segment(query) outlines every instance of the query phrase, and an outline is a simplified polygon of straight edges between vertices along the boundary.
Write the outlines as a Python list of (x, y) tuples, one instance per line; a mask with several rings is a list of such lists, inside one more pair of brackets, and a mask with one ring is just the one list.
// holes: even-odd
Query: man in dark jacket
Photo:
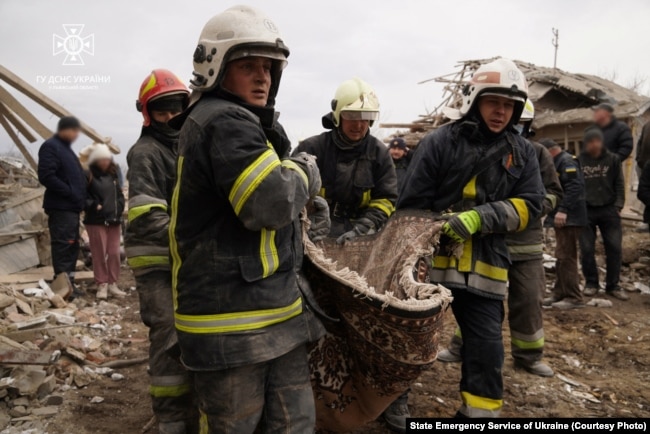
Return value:
[(170, 232), (176, 327), (184, 365), (191, 371), (198, 402), (209, 434), (224, 433), (252, 434), (259, 423), (263, 432), (312, 433), (315, 425), (315, 409), (310, 381), (306, 344), (321, 337), (324, 330), (310, 303), (313, 297), (301, 271), (303, 256), (300, 213), (321, 188), (319, 173), (313, 158), (304, 154), (289, 159), (290, 142), (277, 120), (274, 103), (289, 52), (273, 22), (260, 12), (247, 6), (236, 6), (210, 19), (202, 31), (194, 56), (194, 78), (192, 84), (197, 102), (177, 120), (183, 121), (180, 135), (177, 180), (172, 201)]
[(644, 216), (644, 222), (650, 225), (650, 160), (645, 165), (641, 174), (639, 181), (637, 196), (640, 201), (645, 205)]
[(644, 124), (642, 130), (641, 135), (637, 144), (636, 158), (637, 166), (637, 172), (641, 177), (641, 173), (645, 166), (648, 161), (650, 161), (650, 120)]
[(626, 160), (632, 152), (633, 148), (633, 139), (631, 130), (627, 124), (617, 119), (614, 115), (614, 107), (608, 103), (601, 103), (593, 108), (594, 112), (594, 122), (602, 131), (604, 138), (604, 146), (610, 151), (618, 155), (621, 162)]
[(322, 118), (323, 127), (330, 130), (302, 141), (293, 155), (302, 152), (316, 156), (322, 179), (322, 188), (319, 195), (327, 200), (330, 209), (332, 225), (330, 235), (337, 238), (337, 242), (341, 244), (352, 238), (374, 233), (381, 228), (393, 212), (397, 194), (397, 181), (393, 162), (386, 146), (368, 132), (379, 114), (379, 103), (373, 88), (362, 80), (355, 78), (342, 83), (337, 90), (332, 105), (332, 111)]
[(81, 125), (78, 119), (70, 116), (61, 118), (58, 123), (57, 132), (53, 137), (45, 141), (39, 151), (39, 159), (38, 172), (39, 180), (46, 189), (44, 197), (43, 207), (48, 217), (48, 223), (51, 240), (51, 251), (55, 277), (64, 272), (73, 284), (76, 264), (79, 254), (79, 228), (80, 214), (85, 206), (87, 187), (87, 181), (79, 159), (72, 149), (72, 145), (77, 139), (80, 133)]
[(628, 300), (629, 296), (622, 290), (619, 284), (622, 256), (622, 229), (620, 213), (625, 203), (625, 184), (620, 161), (617, 155), (609, 151), (603, 144), (603, 136), (600, 130), (596, 128), (589, 128), (584, 132), (583, 149), (579, 159), (583, 169), (585, 184), (588, 224), (581, 234), (580, 239), (580, 247), (582, 258), (582, 269), (586, 282), (584, 294), (588, 296), (594, 296), (599, 291), (599, 281), (598, 268), (595, 258), (595, 249), (597, 230), (599, 228), (603, 238), (606, 256), (606, 293), (620, 300)]
[(129, 182), (128, 225), (125, 237), (125, 246), (128, 263), (134, 273), (140, 304), (140, 314), (144, 323), (149, 329), (149, 358), (150, 392), (153, 410), (158, 420), (160, 434), (190, 434), (196, 432), (198, 413), (193, 405), (189, 375), (179, 361), (168, 353), (168, 345), (176, 339), (171, 277), (169, 258), (169, 212), (175, 179), (178, 141), (178, 131), (168, 126), (167, 122), (186, 108), (189, 93), (184, 84), (171, 72), (165, 69), (156, 69), (147, 75), (140, 88), (136, 107), (143, 115), (143, 124), (140, 137), (126, 156), (129, 167), (127, 177)]
[[(544, 240), (542, 219), (534, 219), (525, 231), (508, 234), (506, 240), (512, 263), (508, 273), (509, 284), (508, 291), (508, 320), (511, 338), (511, 352), (516, 366), (536, 375), (550, 378), (554, 373), (550, 366), (542, 361), (545, 342), (542, 311), (542, 302), (546, 286), (543, 262), (543, 246)], [(554, 210), (563, 195), (552, 157), (543, 145), (531, 141), (536, 153), (546, 194), (544, 199), (542, 212), (544, 216)], [(461, 362), (460, 350), (462, 345), (462, 336), (458, 328), (448, 348), (439, 353), (438, 360), (445, 362)], [(528, 99), (517, 128), (522, 130), (521, 135), (528, 138), (530, 127), (534, 117), (534, 106)]]
[(397, 178), (398, 194), (404, 184), (412, 154), (411, 154), (407, 145), (403, 138), (399, 137), (396, 137), (389, 142), (389, 152), (393, 160), (395, 167)]
[(446, 109), (445, 114), (456, 121), (438, 129), (424, 138), (414, 156), (405, 186), (401, 193), (397, 207), (427, 209), (441, 214), (452, 208), (454, 213), (446, 214), (439, 253), (433, 258), (431, 281), (450, 288), (454, 297), (452, 308), (463, 338), (461, 392), (462, 404), (458, 415), (465, 417), (494, 417), (499, 415), (503, 401), (503, 386), (502, 371), (504, 352), (501, 326), (504, 314), (503, 300), (506, 294), (510, 260), (505, 234), (523, 230), (540, 215), (544, 193), (536, 154), (530, 143), (515, 132), (514, 127), (522, 114), (527, 95), (527, 84), (523, 74), (511, 60), (499, 59), (482, 66), (474, 73), (460, 109)]
[(545, 220), (545, 227), (555, 227), (556, 243), (556, 280), (552, 296), (544, 299), (544, 305), (564, 309), (584, 307), (583, 297), (580, 287), (580, 279), (578, 269), (578, 242), (580, 234), (587, 222), (586, 212), (584, 179), (578, 159), (570, 154), (562, 150), (558, 143), (551, 139), (543, 139), (539, 142), (545, 146), (553, 157), (555, 166), (564, 194), (563, 198), (555, 210), (548, 215)]

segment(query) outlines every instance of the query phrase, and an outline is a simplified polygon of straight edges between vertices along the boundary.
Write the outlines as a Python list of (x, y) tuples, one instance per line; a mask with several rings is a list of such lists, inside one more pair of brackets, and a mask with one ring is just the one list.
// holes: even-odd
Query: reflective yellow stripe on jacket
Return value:
[(179, 196), (182, 173), (184, 162), (184, 157), (180, 156), (177, 163), (176, 183), (173, 191), (172, 200), (172, 210), (169, 228), (170, 252), (172, 260), (172, 287), (174, 308), (174, 312), (177, 307), (177, 292), (178, 274), (182, 263), (178, 249), (178, 245), (176, 241), (176, 237), (175, 233), (177, 222)]
[(247, 200), (256, 189), (275, 168), (281, 165), (279, 158), (273, 149), (269, 149), (264, 152), (238, 176), (229, 194), (229, 200), (236, 214), (239, 215)]
[(378, 199), (374, 200), (371, 200), (368, 207), (378, 209), (385, 213), (389, 218), (394, 212), (395, 208), (391, 201), (387, 199)]
[(264, 328), (268, 326), (286, 321), (301, 314), (303, 309), (302, 299), (298, 298), (295, 302), (287, 306), (279, 308), (209, 315), (191, 315), (175, 314), (177, 329), (188, 333), (202, 334), (207, 333), (211, 334), (247, 331)]
[(146, 195), (138, 195), (129, 199), (128, 204), (128, 221), (131, 222), (137, 219), (137, 218), (150, 212), (154, 209), (160, 209), (167, 213), (168, 206), (165, 200)]

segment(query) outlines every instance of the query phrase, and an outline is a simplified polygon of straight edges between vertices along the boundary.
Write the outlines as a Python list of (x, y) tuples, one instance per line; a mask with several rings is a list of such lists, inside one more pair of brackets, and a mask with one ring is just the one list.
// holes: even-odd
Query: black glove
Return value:
[(375, 233), (375, 224), (370, 220), (366, 218), (363, 218), (356, 220), (354, 225), (353, 230), (347, 232), (340, 236), (335, 242), (339, 245), (343, 245), (347, 242), (359, 236), (371, 235)]
[(288, 159), (295, 163), (304, 171), (307, 176), (309, 185), (309, 192), (310, 198), (315, 198), (321, 189), (321, 182), (320, 173), (316, 161), (316, 157), (307, 153), (302, 152)]
[(322, 240), (329, 234), (331, 225), (330, 215), (328, 203), (324, 198), (317, 196), (312, 202), (311, 207), (308, 207), (309, 211), (308, 216), (310, 220), (311, 224), (308, 231), (308, 235), (311, 241), (315, 243)]

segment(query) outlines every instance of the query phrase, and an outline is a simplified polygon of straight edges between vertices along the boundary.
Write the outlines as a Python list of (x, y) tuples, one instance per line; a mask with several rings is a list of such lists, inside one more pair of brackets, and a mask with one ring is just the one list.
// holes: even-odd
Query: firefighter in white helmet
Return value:
[(502, 407), (503, 393), (502, 369), (504, 356), (501, 326), (504, 314), (503, 301), (506, 295), (510, 256), (506, 242), (506, 234), (525, 230), (541, 214), (544, 192), (537, 157), (531, 144), (517, 133), (513, 126), (519, 122), (527, 96), (527, 84), (523, 74), (511, 60), (499, 59), (481, 66), (463, 90), (461, 107), (446, 109), (446, 115), (454, 121), (427, 135), (420, 144), (411, 164), (411, 170), (396, 207), (427, 209), (439, 213), (454, 212), (440, 216), (445, 219), (440, 249), (432, 261), (431, 281), (445, 285), (453, 294), (452, 308), (463, 337), (460, 353), (462, 360), (461, 394), (462, 402), (458, 415), (464, 417), (497, 417)]
[(178, 118), (181, 125), (176, 185), (171, 205), (170, 237), (176, 326), (183, 364), (192, 372), (193, 384), (206, 433), (253, 433), (260, 423), (263, 432), (310, 433), (314, 431), (315, 413), (305, 344), (320, 338), (325, 329), (314, 314), (311, 292), (300, 277), (303, 257), (300, 213), (321, 188), (319, 173), (312, 156), (300, 155), (289, 159), (290, 144), (274, 109), (275, 99), (289, 52), (275, 24), (264, 14), (247, 6), (235, 6), (210, 19), (204, 27), (194, 54), (193, 105)]
[[(506, 239), (512, 263), (508, 273), (509, 286), (508, 291), (508, 320), (511, 338), (511, 351), (516, 367), (521, 368), (535, 375), (549, 377), (553, 375), (553, 370), (542, 361), (544, 345), (544, 334), (542, 310), (542, 302), (546, 288), (545, 275), (543, 264), (543, 231), (541, 218), (530, 222), (526, 230), (508, 235)], [(544, 146), (531, 140), (534, 111), (533, 102), (527, 100), (519, 122), (515, 127), (523, 137), (529, 138), (536, 153), (546, 194), (543, 203), (543, 212), (544, 216), (553, 210), (562, 199), (563, 191), (554, 164), (552, 156)], [(439, 353), (438, 360), (445, 362), (461, 362), (462, 337), (459, 329), (457, 329), (448, 348)]]
[(361, 79), (355, 78), (343, 82), (338, 88), (331, 103), (331, 111), (322, 118), (322, 124), (328, 131), (307, 139), (300, 143), (295, 153), (303, 152), (316, 156), (322, 179), (322, 186), (319, 196), (325, 199), (330, 206), (331, 225), (330, 237), (336, 237), (339, 244), (356, 237), (374, 233), (382, 227), (394, 211), (394, 205), (397, 198), (397, 180), (394, 165), (387, 147), (370, 133), (370, 128), (379, 117), (379, 101), (372, 87)]

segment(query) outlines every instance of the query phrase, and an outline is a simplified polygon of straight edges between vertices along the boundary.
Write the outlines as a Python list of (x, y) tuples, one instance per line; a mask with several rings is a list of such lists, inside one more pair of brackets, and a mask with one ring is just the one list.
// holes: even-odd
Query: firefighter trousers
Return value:
[(502, 369), (504, 361), (504, 348), (502, 336), (502, 324), (504, 317), (504, 310), (503, 301), (488, 298), (471, 293), (465, 289), (452, 289), (453, 301), (451, 305), (455, 317), (463, 338), (463, 342), (460, 352), (462, 358), (460, 392), (463, 403), (459, 411), (460, 415), (467, 417), (498, 417), (503, 403), (503, 388)]
[(193, 402), (189, 375), (185, 369), (178, 360), (170, 356), (167, 351), (169, 344), (175, 340), (175, 327), (172, 296), (171, 276), (169, 272), (163, 271), (153, 271), (136, 277), (136, 285), (140, 302), (140, 311), (142, 320), (149, 329), (149, 339), (150, 343), (149, 358), (150, 392), (152, 399), (152, 408), (160, 423), (185, 421), (188, 427), (198, 425), (198, 411)]
[(278, 358), (265, 362), (217, 371), (196, 371), (192, 373), (193, 381), (197, 399), (201, 413), (201, 434), (252, 434), (253, 432), (267, 434), (313, 434), (315, 427), (315, 410), (313, 393), (311, 387), (307, 353), (305, 345), (301, 346)]
[(508, 303), (508, 318), (511, 336), (511, 346), (513, 358), (518, 359), (527, 364), (542, 360), (544, 345), (544, 332), (543, 327), (542, 304), (545, 288), (545, 275), (542, 258), (523, 261), (514, 261), (509, 270), (508, 276), (509, 280)]
[[(544, 337), (542, 307), (542, 302), (545, 289), (545, 277), (542, 259), (532, 259), (525, 261), (514, 261), (509, 269), (508, 316), (511, 338), (511, 348), (513, 358), (518, 359), (527, 364), (542, 360), (544, 345)], [(447, 349), (453, 354), (460, 355), (462, 343), (462, 334), (458, 326)]]

